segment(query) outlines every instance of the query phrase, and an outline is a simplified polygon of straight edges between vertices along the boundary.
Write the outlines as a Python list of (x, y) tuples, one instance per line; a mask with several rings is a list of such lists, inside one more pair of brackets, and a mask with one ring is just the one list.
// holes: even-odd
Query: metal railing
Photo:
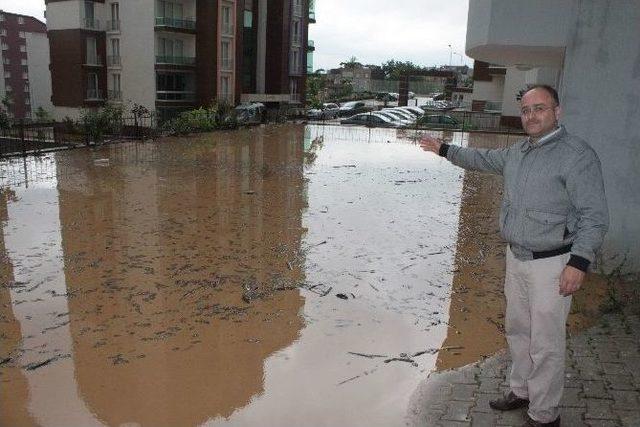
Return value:
[(181, 29), (195, 30), (196, 26), (196, 19), (178, 19), (166, 17), (155, 17), (155, 25), (157, 26), (174, 28)]
[(111, 20), (107, 21), (107, 26), (106, 31), (111, 32), (119, 32), (120, 30), (120, 20)]
[(121, 91), (113, 90), (109, 90), (108, 93), (108, 100), (111, 101), (122, 101), (122, 93)]
[(101, 26), (100, 25), (100, 20), (92, 18), (84, 18), (83, 23), (83, 28), (85, 29), (96, 30), (100, 30)]
[(293, 7), (293, 15), (300, 16), (302, 16), (302, 5), (298, 4), (294, 4)]
[(111, 56), (107, 56), (107, 65), (110, 67), (116, 67), (121, 66), (121, 57), (118, 55), (109, 55)]
[(103, 65), (102, 58), (98, 55), (88, 55), (86, 59), (85, 65), (94, 66), (101, 66)]
[(224, 35), (229, 36), (233, 36), (234, 34), (234, 25), (232, 24), (223, 24), (221, 34)]
[(295, 65), (290, 65), (289, 70), (289, 75), (294, 76), (298, 76), (303, 75), (303, 68), (301, 65), (293, 66)]
[(195, 101), (196, 96), (195, 92), (185, 91), (157, 91), (156, 94), (157, 100), (164, 101)]
[(307, 51), (311, 52), (314, 51), (315, 51), (315, 47), (314, 40), (308, 40), (307, 43)]
[(103, 92), (99, 89), (87, 89), (86, 97), (85, 100), (102, 100), (104, 99), (102, 93)]
[(222, 58), (221, 61), (221, 70), (228, 71), (232, 71), (234, 62), (233, 59), (229, 58)]
[(183, 65), (188, 65), (190, 66), (195, 65), (195, 57), (177, 56), (156, 56), (156, 64), (160, 64)]

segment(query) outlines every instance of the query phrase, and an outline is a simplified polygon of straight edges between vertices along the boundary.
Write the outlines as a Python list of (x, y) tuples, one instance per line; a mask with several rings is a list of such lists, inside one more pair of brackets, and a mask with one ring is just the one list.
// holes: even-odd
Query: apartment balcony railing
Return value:
[(221, 34), (225, 36), (233, 36), (234, 34), (234, 25), (232, 24), (225, 24), (227, 25), (223, 25), (222, 28)]
[(297, 16), (302, 16), (302, 6), (299, 4), (294, 4), (293, 7), (293, 14)]
[(110, 55), (112, 56), (107, 56), (107, 65), (110, 67), (117, 67), (121, 66), (121, 57), (118, 55)]
[(290, 102), (295, 103), (300, 103), (301, 101), (301, 94), (290, 94)]
[(156, 94), (157, 100), (166, 101), (195, 101), (196, 97), (195, 92), (179, 91), (157, 91)]
[(496, 111), (501, 112), (502, 110), (502, 102), (494, 101), (487, 101), (484, 108), (484, 111)]
[(191, 66), (195, 65), (195, 57), (177, 56), (156, 56), (156, 64), (184, 65)]
[(179, 19), (164, 17), (155, 17), (155, 25), (158, 27), (165, 27), (181, 29), (195, 30), (196, 26), (196, 22), (195, 19)]
[(90, 66), (103, 66), (103, 62), (101, 57), (97, 55), (88, 55), (86, 59), (85, 65)]
[(101, 29), (100, 22), (98, 19), (89, 18), (85, 18), (83, 21), (83, 28), (86, 29), (95, 30), (99, 30)]
[(108, 92), (108, 100), (111, 101), (115, 101), (117, 102), (122, 101), (122, 91), (110, 90)]
[(107, 26), (106, 31), (111, 32), (119, 32), (120, 30), (120, 20), (111, 20), (107, 21)]
[(98, 89), (88, 89), (87, 92), (86, 96), (86, 100), (103, 100), (102, 90)]
[(295, 33), (292, 37), (292, 43), (298, 45), (300, 45), (302, 41), (302, 39), (301, 35), (295, 35)]
[(311, 52), (314, 51), (315, 51), (315, 45), (313, 40), (308, 40), (307, 43), (307, 51)]
[(299, 76), (303, 75), (303, 70), (302, 66), (299, 65), (295, 66), (291, 65), (289, 68), (289, 74), (292, 76)]
[(228, 58), (224, 58), (222, 59), (221, 60), (220, 69), (224, 71), (233, 71), (233, 66), (234, 62), (233, 59)]
[(314, 23), (316, 22), (315, 13), (315, 1), (313, 0), (309, 0), (308, 5), (309, 3), (309, 10), (308, 19), (309, 23)]

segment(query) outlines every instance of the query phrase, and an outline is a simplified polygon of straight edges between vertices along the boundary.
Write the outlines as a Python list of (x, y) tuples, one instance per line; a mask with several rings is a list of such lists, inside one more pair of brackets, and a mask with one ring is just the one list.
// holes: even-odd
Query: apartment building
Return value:
[(77, 117), (83, 109), (103, 106), (109, 103), (123, 105), (127, 110), (136, 104), (157, 112), (161, 118), (171, 117), (180, 111), (210, 104), (215, 101), (236, 104), (245, 101), (302, 102), (305, 76), (309, 0), (47, 0), (47, 27), (51, 49), (52, 96), (56, 118)]
[(51, 88), (49, 70), (49, 46), (47, 38), (45, 24), (33, 17), (8, 12), (0, 10), (0, 98), (8, 102), (8, 114), (15, 119), (30, 119), (35, 111), (40, 107), (50, 111), (52, 107), (50, 99), (51, 95)]
[[(640, 38), (638, 27), (640, 20), (640, 3), (636, 0), (589, 2), (574, 0), (539, 0), (535, 2), (514, 2), (510, 0), (473, 0), (469, 5), (466, 54), (474, 59), (517, 69), (525, 74), (523, 82), (512, 87), (520, 87), (530, 83), (551, 83), (559, 92), (562, 109), (561, 121), (570, 132), (584, 138), (597, 152), (601, 160), (610, 215), (610, 226), (603, 248), (603, 266), (608, 269), (621, 265), (625, 271), (640, 271), (640, 246), (637, 242), (640, 226), (636, 216), (640, 208), (638, 185), (640, 181), (640, 132), (637, 124), (640, 120), (640, 59), (638, 49)], [(505, 87), (509, 85), (505, 77)]]

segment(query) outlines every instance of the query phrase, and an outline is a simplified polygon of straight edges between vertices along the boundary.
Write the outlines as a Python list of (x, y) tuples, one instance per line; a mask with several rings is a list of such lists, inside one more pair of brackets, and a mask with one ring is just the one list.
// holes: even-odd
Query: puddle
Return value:
[[(442, 346), (473, 346), (455, 340), (469, 336), (458, 316), (467, 303), (469, 281), (489, 283), (483, 302), (500, 312), (501, 244), (495, 235), (494, 202), (478, 198), (477, 191), (499, 196), (500, 182), (480, 180), (419, 149), (410, 132), (337, 126), (284, 125), (202, 135), (196, 138), (170, 138), (148, 143), (127, 143), (51, 154), (38, 159), (3, 161), (0, 170), (0, 426), (228, 426), (333, 425), (385, 426), (402, 424), (411, 393), (430, 371), (460, 363), (455, 351), (436, 352)], [(488, 334), (490, 345), (476, 350), (473, 357), (500, 345), (500, 338)], [(457, 133), (444, 136), (465, 145), (469, 136)], [(483, 265), (481, 273), (468, 268)]]

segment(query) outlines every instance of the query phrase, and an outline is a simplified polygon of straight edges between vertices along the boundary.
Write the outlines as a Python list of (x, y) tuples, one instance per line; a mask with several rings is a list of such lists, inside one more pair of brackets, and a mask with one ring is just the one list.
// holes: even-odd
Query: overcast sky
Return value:
[[(468, 0), (316, 0), (315, 9), (317, 24), (310, 24), (309, 38), (315, 41), (314, 69), (322, 68), (326, 69), (338, 67), (340, 62), (346, 61), (354, 55), (359, 62), (378, 65), (388, 60), (411, 61), (419, 65), (429, 66), (449, 64), (450, 58), (453, 65), (467, 64), (471, 66), (474, 61), (464, 55), (468, 4)], [(10, 12), (26, 14), (44, 20), (44, 0), (0, 0), (0, 9)]]

